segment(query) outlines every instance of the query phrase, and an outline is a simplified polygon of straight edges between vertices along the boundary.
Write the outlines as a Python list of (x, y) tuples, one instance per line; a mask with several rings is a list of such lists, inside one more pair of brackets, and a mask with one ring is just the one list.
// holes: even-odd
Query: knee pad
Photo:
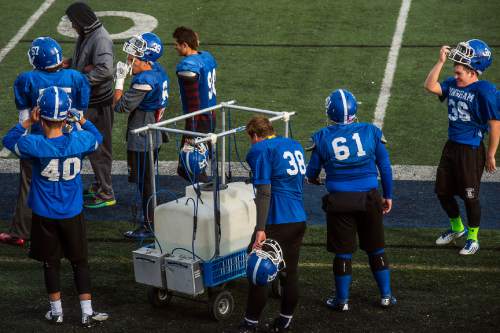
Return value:
[(348, 275), (352, 275), (352, 254), (337, 254), (334, 259), (333, 263), (333, 267), (334, 275), (337, 276)]
[(369, 258), (369, 263), (370, 267), (373, 272), (389, 269), (389, 263), (386, 256), (384, 249), (377, 249), (377, 250), (367, 253)]

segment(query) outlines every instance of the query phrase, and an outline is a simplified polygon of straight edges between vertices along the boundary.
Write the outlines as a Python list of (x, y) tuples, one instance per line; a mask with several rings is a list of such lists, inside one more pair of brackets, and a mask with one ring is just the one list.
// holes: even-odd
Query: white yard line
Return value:
[(5, 57), (19, 42), (29, 30), (37, 21), (47, 10), (56, 0), (46, 0), (38, 9), (27, 21), (20, 29), (13, 38), (9, 41), (5, 47), (0, 50), (0, 62), (2, 62)]
[[(56, 0), (45, 0), (42, 4), (37, 11), (32, 14), (32, 15), (27, 21), (12, 38), (0, 51), (0, 64), (6, 56), (19, 42), (37, 21), (48, 9)], [(10, 156), (10, 151), (4, 148), (0, 152), (0, 157), (3, 158)]]
[[(393, 176), (394, 180), (432, 181), (435, 181), (436, 171), (437, 167), (433, 166), (405, 165), (393, 165)], [(18, 159), (0, 159), (0, 174), (14, 174), (19, 172), (19, 163)], [(172, 176), (177, 174), (177, 161), (159, 161), (159, 171), (160, 175)], [(113, 161), (112, 170), (112, 175), (127, 175), (127, 161)], [(233, 163), (231, 164), (232, 172), (232, 176), (237, 177), (247, 177), (248, 173), (241, 165), (239, 162)], [(484, 172), (482, 181), (487, 182), (500, 182), (500, 171), (495, 172), (497, 173), (491, 174)], [(84, 160), (81, 173), (84, 174), (93, 174), (92, 170), (88, 160)], [(229, 168), (226, 162), (226, 172)]]
[(394, 75), (396, 70), (398, 57), (402, 42), (409, 10), (410, 10), (411, 0), (403, 0), (400, 10), (396, 26), (395, 32), (393, 36), (391, 47), (389, 53), (381, 88), (377, 102), (373, 122), (376, 126), (382, 129), (384, 121), (386, 110), (391, 93), (391, 89), (393, 82)]

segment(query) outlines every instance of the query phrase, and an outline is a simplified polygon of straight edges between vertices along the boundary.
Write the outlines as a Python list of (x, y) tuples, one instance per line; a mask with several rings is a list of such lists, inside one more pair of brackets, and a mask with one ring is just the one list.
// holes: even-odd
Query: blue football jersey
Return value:
[(144, 111), (149, 111), (153, 112), (159, 109), (167, 107), (169, 94), (169, 88), (170, 82), (167, 74), (161, 65), (155, 62), (152, 66), (152, 70), (144, 71), (133, 76), (131, 84), (132, 88), (140, 90), (149, 90), (140, 104), (138, 108)]
[(26, 134), (26, 130), (19, 124), (12, 128), (3, 139), (3, 145), (20, 157), (32, 160), (32, 180), (27, 203), (34, 213), (41, 216), (54, 219), (72, 218), (82, 212), (83, 206), (83, 192), (80, 172), (84, 156), (96, 150), (98, 146), (102, 141), (102, 136), (92, 123), (87, 120), (82, 127), (82, 131), (73, 131), (56, 138), (47, 138), (43, 135)]
[(441, 83), (442, 95), (439, 99), (443, 100), (448, 99), (448, 116), (449, 122), (448, 133), (448, 137), (451, 141), (478, 147), (488, 129), (488, 120), (500, 120), (500, 115), (498, 109), (496, 98), (496, 90), (495, 86), (487, 81), (481, 80), (475, 82), (465, 87), (457, 87), (456, 79), (450, 77)]
[(353, 123), (344, 125), (339, 124), (326, 127), (321, 129), (312, 135), (314, 149), (307, 167), (307, 178), (316, 179), (323, 167), (326, 174), (326, 187), (329, 192), (365, 192), (378, 187), (377, 177), (380, 170), (384, 191), (384, 198), (392, 198), (392, 173), (389, 158), (383, 142), (383, 135), (381, 130), (372, 124), (364, 123)]
[[(187, 56), (176, 66), (176, 73), (183, 71), (189, 71), (198, 74), (200, 109), (202, 109), (216, 105), (216, 72), (217, 64), (213, 56), (208, 51), (198, 51), (197, 54)], [(188, 105), (183, 85), (179, 82), (181, 96), (184, 114), (188, 112)]]
[[(86, 78), (78, 71), (71, 69), (61, 69), (54, 72), (50, 72), (39, 70), (34, 70), (22, 73), (16, 79), (14, 85), (14, 93), (16, 106), (19, 111), (30, 110), (36, 105), (38, 97), (43, 89), (53, 86), (61, 87), (70, 97), (72, 101), (72, 109), (83, 111), (87, 110), (90, 93), (90, 86)], [(34, 124), (30, 133), (37, 134), (41, 134), (42, 130), (39, 124)]]
[(280, 137), (276, 137), (263, 140), (253, 145), (247, 155), (246, 160), (251, 168), (253, 177), (252, 181), (254, 185), (265, 184), (271, 184), (271, 200), (267, 224), (279, 224), (286, 223), (301, 222), (306, 220), (306, 215), (303, 203), (303, 183), (306, 170), (304, 150), (299, 143), (291, 139)]

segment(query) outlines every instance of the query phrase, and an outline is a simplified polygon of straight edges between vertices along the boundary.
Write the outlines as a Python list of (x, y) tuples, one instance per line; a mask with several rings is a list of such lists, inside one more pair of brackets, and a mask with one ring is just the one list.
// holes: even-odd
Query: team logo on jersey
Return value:
[(475, 197), (475, 189), (473, 188), (465, 188), (465, 193), (467, 198), (470, 199), (474, 199)]

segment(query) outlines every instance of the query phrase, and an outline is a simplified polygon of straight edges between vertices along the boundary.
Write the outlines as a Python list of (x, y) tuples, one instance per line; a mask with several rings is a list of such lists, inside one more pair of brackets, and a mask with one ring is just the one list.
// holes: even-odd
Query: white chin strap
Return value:
[(133, 57), (132, 61), (129, 66), (129, 71), (128, 75), (132, 75), (132, 73), (133, 65), (136, 59), (136, 57)]

